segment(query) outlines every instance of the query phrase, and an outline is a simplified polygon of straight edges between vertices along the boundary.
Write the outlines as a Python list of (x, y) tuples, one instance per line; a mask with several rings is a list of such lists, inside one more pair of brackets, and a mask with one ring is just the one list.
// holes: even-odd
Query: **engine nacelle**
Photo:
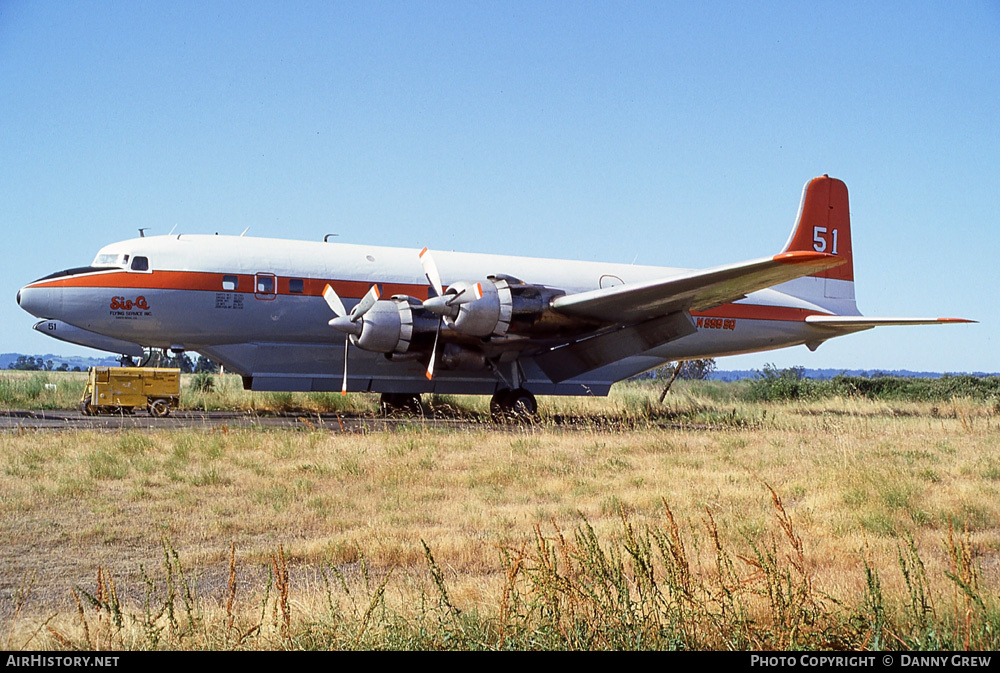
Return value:
[(457, 316), (444, 316), (445, 323), (452, 329), (461, 333), (480, 337), (503, 336), (507, 331), (511, 320), (513, 303), (510, 288), (506, 280), (492, 278), (484, 282), (472, 283), (463, 281), (450, 286), (445, 295), (453, 294), (460, 295), (474, 292), (477, 284), (483, 294), (480, 299), (458, 305)]
[(418, 300), (402, 295), (395, 295), (391, 299), (376, 301), (368, 311), (362, 315), (360, 335), (350, 335), (351, 343), (365, 350), (390, 354), (402, 354), (408, 351), (415, 333), (424, 332), (433, 332), (436, 327), (436, 318), (423, 315), (425, 311), (421, 308)]
[(460, 297), (475, 291), (477, 285), (481, 288), (482, 298), (472, 301), (458, 304), (456, 312), (450, 315), (445, 312), (444, 320), (450, 328), (461, 333), (481, 337), (501, 337), (507, 334), (513, 321), (522, 327), (533, 324), (547, 309), (552, 298), (564, 294), (564, 291), (540, 285), (531, 285), (511, 276), (495, 275), (480, 283), (461, 282), (450, 285), (444, 295)]

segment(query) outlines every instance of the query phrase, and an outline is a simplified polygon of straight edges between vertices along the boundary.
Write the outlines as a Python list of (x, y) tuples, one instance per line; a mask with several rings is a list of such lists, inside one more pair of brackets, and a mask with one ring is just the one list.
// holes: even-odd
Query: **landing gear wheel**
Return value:
[(507, 398), (511, 391), (508, 389), (500, 389), (492, 397), (490, 403), (490, 414), (493, 421), (498, 422), (502, 422), (505, 418), (507, 411)]
[(522, 388), (511, 391), (508, 395), (507, 400), (510, 412), (514, 416), (520, 418), (533, 418), (537, 412), (537, 403), (533, 394)]
[(490, 402), (491, 417), (496, 421), (509, 419), (532, 420), (537, 412), (537, 403), (533, 394), (522, 388), (512, 390), (504, 389), (496, 392)]
[(167, 416), (170, 410), (170, 406), (168, 400), (162, 399), (156, 399), (149, 405), (149, 412), (151, 416), (159, 418)]
[(421, 399), (419, 394), (394, 393), (382, 393), (380, 400), (383, 411), (386, 415), (390, 415), (401, 412), (416, 415), (422, 415), (422, 410)]

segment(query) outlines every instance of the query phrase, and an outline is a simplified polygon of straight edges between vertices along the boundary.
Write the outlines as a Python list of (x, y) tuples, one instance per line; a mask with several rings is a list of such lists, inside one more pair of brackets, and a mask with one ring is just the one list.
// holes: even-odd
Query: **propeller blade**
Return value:
[(482, 283), (476, 283), (470, 288), (466, 287), (459, 291), (454, 295), (450, 297), (446, 304), (449, 306), (461, 305), (481, 299), (483, 296)]
[(430, 381), (433, 377), (434, 369), (439, 336), (440, 336), (442, 320), (439, 320), (431, 355), (426, 373), (426, 378)]
[(425, 247), (419, 254), (420, 261), (428, 281), (433, 288), (438, 296), (443, 295), (443, 289), (442, 285), (437, 267), (429, 250)]
[(329, 284), (324, 287), (323, 296), (326, 302), (336, 316), (346, 316), (347, 312), (341, 299)]
[(345, 335), (345, 341), (344, 348), (345, 352), (344, 363), (343, 378), (341, 394), (342, 396), (346, 396), (347, 392), (348, 372), (348, 350), (350, 341), (349, 336)]
[(350, 314), (351, 321), (356, 321), (362, 317), (380, 298), (380, 294), (377, 285), (373, 284), (370, 289), (361, 300), (352, 310)]

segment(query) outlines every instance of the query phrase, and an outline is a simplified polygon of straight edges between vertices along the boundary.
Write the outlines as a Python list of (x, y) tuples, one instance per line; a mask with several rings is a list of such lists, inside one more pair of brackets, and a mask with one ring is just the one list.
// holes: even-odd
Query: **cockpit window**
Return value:
[(131, 270), (136, 271), (148, 271), (149, 267), (148, 258), (143, 256), (137, 256), (132, 259)]
[(92, 266), (101, 268), (118, 267), (125, 267), (128, 260), (128, 255), (113, 253), (103, 253), (97, 255), (94, 260)]

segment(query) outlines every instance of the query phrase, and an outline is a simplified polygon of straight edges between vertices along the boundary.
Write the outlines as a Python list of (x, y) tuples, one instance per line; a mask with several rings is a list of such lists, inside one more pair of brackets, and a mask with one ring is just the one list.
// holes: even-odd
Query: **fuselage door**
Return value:
[(255, 297), (260, 300), (273, 300), (276, 295), (276, 278), (274, 274), (268, 273), (257, 273), (255, 276)]

